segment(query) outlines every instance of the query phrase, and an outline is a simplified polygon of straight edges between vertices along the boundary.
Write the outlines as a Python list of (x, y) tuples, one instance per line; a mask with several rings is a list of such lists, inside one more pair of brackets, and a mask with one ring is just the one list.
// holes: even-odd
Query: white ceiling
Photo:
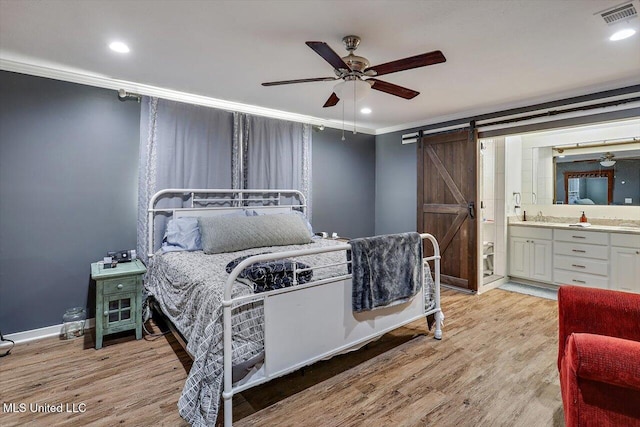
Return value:
[[(326, 41), (339, 55), (344, 55), (341, 37), (353, 33), (363, 39), (356, 53), (377, 64), (439, 49), (445, 54), (448, 62), (387, 75), (380, 79), (422, 92), (416, 99), (406, 100), (375, 91), (360, 104), (374, 110), (368, 117), (357, 113), (357, 125), (378, 133), (487, 112), (640, 83), (640, 32), (632, 38), (613, 43), (607, 40), (613, 30), (595, 13), (619, 4), (621, 0), (536, 0), (292, 1), (256, 0), (234, 1), (142, 1), (0, 0), (0, 63), (4, 69), (21, 69), (16, 64), (50, 68), (151, 86), (304, 115), (339, 124), (342, 120), (342, 106), (321, 108), (336, 83), (322, 82), (262, 88), (261, 82), (333, 75), (331, 66), (305, 45), (305, 41)], [(131, 53), (122, 56), (109, 51), (107, 43), (119, 39), (130, 45)], [(353, 106), (346, 106), (346, 121), (353, 120)], [(628, 23), (639, 31), (639, 18), (635, 18)], [(632, 0), (639, 11), (638, 0)]]

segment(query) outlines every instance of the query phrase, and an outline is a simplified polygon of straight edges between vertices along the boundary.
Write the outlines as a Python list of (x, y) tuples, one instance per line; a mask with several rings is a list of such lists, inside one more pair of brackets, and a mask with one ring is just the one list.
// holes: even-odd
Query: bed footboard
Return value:
[[(235, 298), (231, 297), (232, 287), (241, 271), (255, 262), (298, 257), (326, 252), (349, 250), (351, 245), (343, 244), (329, 247), (258, 255), (245, 259), (231, 272), (226, 284), (223, 302), (224, 388), (224, 426), (232, 426), (232, 398), (234, 394), (281, 376), (318, 361), (363, 344), (397, 328), (430, 315), (435, 315), (435, 339), (441, 339), (443, 317), (440, 305), (440, 256), (438, 243), (431, 234), (421, 234), (422, 239), (432, 242), (434, 256), (423, 258), (423, 264), (434, 260), (434, 275), (433, 304), (429, 309), (425, 308), (425, 277), (423, 273), (420, 292), (407, 302), (366, 312), (353, 313), (351, 303), (351, 275), (347, 274), (262, 293)], [(261, 300), (264, 308), (264, 363), (258, 372), (241, 384), (232, 384), (232, 307)]]

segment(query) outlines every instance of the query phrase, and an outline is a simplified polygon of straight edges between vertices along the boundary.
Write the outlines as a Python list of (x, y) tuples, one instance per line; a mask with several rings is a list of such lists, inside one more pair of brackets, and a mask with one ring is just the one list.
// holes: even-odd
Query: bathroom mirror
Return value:
[[(515, 139), (521, 146), (515, 149), (521, 150), (521, 177), (522, 204), (552, 205), (583, 204), (630, 206), (640, 206), (640, 118), (622, 121), (520, 135)], [(518, 166), (512, 161), (513, 168)]]
[[(640, 150), (630, 150), (628, 151), (619, 151), (572, 155), (567, 155), (563, 157), (554, 157), (555, 169), (555, 177), (554, 203), (559, 204), (582, 205), (640, 205)], [(554, 147), (554, 151), (559, 150)]]

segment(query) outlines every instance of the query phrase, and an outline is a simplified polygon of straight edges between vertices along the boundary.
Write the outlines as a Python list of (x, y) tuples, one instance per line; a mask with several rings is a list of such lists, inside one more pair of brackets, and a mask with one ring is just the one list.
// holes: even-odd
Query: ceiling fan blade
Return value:
[(378, 90), (386, 93), (400, 97), (406, 99), (411, 99), (419, 95), (419, 92), (406, 88), (394, 84), (371, 78), (366, 81), (373, 81), (372, 89)]
[(331, 48), (328, 44), (324, 42), (312, 41), (307, 41), (306, 44), (330, 64), (332, 65), (334, 69), (341, 69), (350, 70), (349, 66), (345, 63), (339, 55), (334, 51)]
[(378, 65), (370, 67), (365, 70), (365, 73), (370, 70), (375, 71), (377, 76), (415, 68), (422, 67), (444, 62), (446, 61), (446, 59), (440, 50), (430, 52)]
[(270, 82), (262, 83), (262, 86), (270, 86), (290, 84), (310, 82), (323, 81), (334, 81), (338, 79), (338, 77), (324, 77), (320, 78), (312, 78), (304, 79), (290, 80)]
[(323, 106), (323, 108), (335, 106), (339, 101), (339, 100), (338, 96), (334, 93), (332, 93), (330, 97), (328, 99)]

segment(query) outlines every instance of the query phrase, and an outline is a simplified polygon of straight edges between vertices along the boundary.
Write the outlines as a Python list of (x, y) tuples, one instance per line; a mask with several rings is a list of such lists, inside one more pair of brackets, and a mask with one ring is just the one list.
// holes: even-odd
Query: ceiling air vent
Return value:
[(637, 17), (637, 11), (632, 3), (627, 3), (607, 10), (599, 13), (607, 24), (611, 25), (619, 22), (624, 21)]

